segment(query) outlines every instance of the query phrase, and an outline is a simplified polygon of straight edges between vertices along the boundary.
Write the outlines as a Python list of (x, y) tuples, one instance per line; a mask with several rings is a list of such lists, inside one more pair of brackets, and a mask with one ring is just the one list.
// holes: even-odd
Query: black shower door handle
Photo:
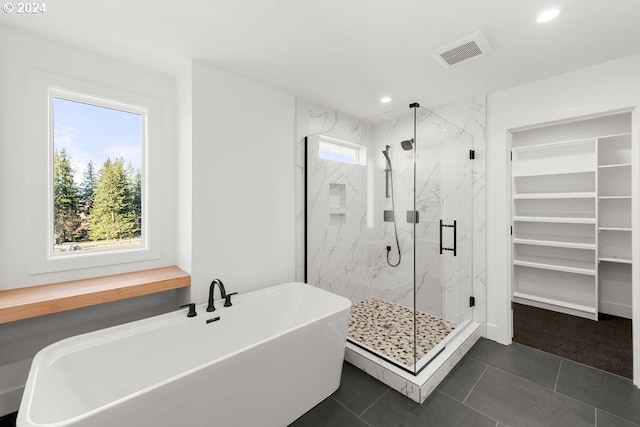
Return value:
[[(457, 222), (455, 219), (452, 224), (444, 224), (442, 218), (440, 221), (440, 254), (442, 254), (444, 250), (452, 251), (454, 256), (457, 256)], [(453, 228), (453, 248), (447, 248), (443, 247), (443, 227)]]

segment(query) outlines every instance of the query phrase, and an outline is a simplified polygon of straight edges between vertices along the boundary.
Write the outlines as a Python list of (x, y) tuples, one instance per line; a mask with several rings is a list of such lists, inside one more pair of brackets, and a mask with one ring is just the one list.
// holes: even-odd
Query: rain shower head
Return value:
[(413, 140), (413, 137), (412, 139), (401, 141), (401, 145), (404, 150), (408, 151), (413, 149), (414, 138)]

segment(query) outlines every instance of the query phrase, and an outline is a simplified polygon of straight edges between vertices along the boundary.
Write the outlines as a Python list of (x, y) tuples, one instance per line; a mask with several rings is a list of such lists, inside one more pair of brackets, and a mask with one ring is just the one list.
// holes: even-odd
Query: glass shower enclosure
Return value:
[(472, 320), (473, 179), (472, 174), (473, 136), (425, 108), (413, 103), (403, 114), (394, 116), (370, 127), (338, 128), (322, 134), (307, 135), (305, 141), (305, 282), (349, 298), (353, 303), (348, 335), (350, 343), (410, 374), (417, 375), (443, 351), (454, 336)]

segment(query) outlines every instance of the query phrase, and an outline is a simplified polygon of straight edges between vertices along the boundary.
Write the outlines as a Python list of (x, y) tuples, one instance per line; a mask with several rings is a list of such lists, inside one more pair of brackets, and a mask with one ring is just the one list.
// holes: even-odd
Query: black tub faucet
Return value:
[(214, 303), (214, 292), (215, 286), (217, 283), (220, 289), (221, 297), (226, 300), (227, 296), (224, 286), (220, 279), (214, 279), (210, 285), (209, 293), (208, 304), (206, 311), (211, 312), (215, 310)]

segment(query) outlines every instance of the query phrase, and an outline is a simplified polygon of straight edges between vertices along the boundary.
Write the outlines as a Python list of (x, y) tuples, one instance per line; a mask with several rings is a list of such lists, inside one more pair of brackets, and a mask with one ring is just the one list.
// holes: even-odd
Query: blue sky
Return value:
[(60, 98), (54, 98), (53, 102), (54, 114), (54, 149), (59, 151), (64, 148), (71, 155), (75, 181), (80, 185), (87, 163), (92, 160), (96, 172), (100, 169), (107, 157), (113, 160), (119, 157), (123, 157), (126, 165), (131, 165), (135, 170), (140, 170), (142, 162), (141, 132), (142, 128), (142, 116), (138, 114), (81, 103)]

